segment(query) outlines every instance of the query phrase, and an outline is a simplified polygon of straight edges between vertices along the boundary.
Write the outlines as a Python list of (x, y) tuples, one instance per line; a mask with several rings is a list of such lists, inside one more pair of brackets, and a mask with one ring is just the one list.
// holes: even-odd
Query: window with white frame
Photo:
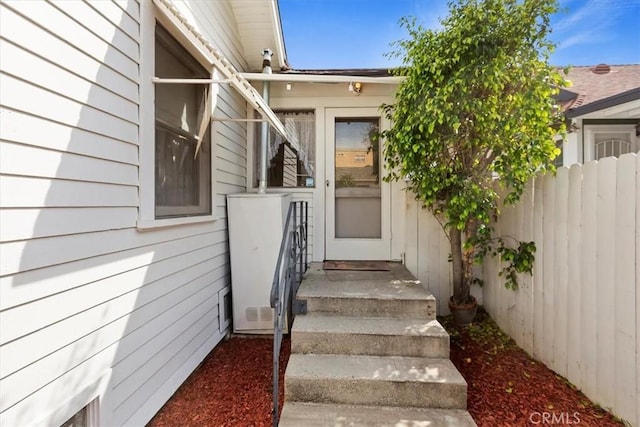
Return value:
[[(210, 115), (211, 107), (210, 86), (206, 84), (182, 82), (178, 83), (169, 83), (160, 81), (155, 86), (155, 219), (212, 214), (211, 187), (211, 142)], [(165, 29), (156, 23), (155, 36), (155, 77), (162, 79), (211, 79), (211, 74)]]
[(585, 146), (585, 161), (594, 160), (598, 160), (607, 157), (618, 157), (624, 154), (638, 151), (639, 148), (633, 125), (611, 125), (603, 126), (597, 125), (587, 126)]
[[(306, 110), (300, 111), (282, 111), (276, 112), (278, 117), (289, 131), (296, 137), (295, 141), (284, 140), (271, 126), (268, 148), (268, 159), (267, 182), (268, 187), (315, 187), (315, 112)], [(256, 178), (259, 174), (260, 139), (261, 135), (260, 124), (257, 124), (254, 145), (255, 160), (254, 169)], [(254, 184), (258, 185), (257, 177)]]

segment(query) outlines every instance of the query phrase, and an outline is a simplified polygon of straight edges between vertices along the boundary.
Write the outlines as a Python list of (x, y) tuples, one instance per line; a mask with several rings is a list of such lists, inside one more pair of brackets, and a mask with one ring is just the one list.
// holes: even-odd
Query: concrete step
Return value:
[(285, 375), (285, 402), (297, 401), (319, 403), (334, 403), (352, 405), (359, 405), (465, 409), (467, 400), (467, 386), (464, 379), (448, 359), (376, 356), (300, 354), (291, 354)]
[(376, 407), (320, 404), (293, 402), (284, 404), (279, 424), (280, 427), (370, 427), (428, 426), (433, 427), (473, 427), (477, 425), (466, 410), (458, 409), (443, 409), (405, 408), (377, 406)]
[(368, 280), (327, 280), (328, 276), (308, 274), (298, 290), (297, 298), (307, 301), (307, 312), (319, 312), (352, 317), (386, 317), (434, 320), (436, 315), (436, 301), (433, 295), (426, 291), (417, 280), (405, 279), (372, 278)]
[(292, 353), (341, 354), (445, 358), (449, 358), (449, 336), (437, 320), (409, 319), (346, 317), (311, 314), (297, 316), (291, 331)]

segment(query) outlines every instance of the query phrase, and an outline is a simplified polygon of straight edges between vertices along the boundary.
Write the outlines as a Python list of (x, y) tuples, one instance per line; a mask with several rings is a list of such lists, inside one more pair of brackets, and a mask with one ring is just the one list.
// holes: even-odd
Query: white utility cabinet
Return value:
[(292, 194), (280, 193), (259, 194), (251, 193), (238, 193), (227, 196), (228, 219), (232, 282), (233, 330), (237, 333), (269, 334), (273, 332), (273, 310), (270, 306), (270, 292), (289, 206)]

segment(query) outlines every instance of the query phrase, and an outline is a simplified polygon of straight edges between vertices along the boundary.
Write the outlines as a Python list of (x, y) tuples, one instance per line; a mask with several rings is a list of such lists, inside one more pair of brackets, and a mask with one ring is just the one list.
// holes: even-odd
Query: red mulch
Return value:
[[(466, 326), (454, 325), (449, 318), (440, 319), (451, 334), (451, 359), (468, 382), (468, 410), (479, 427), (552, 425), (607, 426), (623, 426), (611, 414), (596, 406), (564, 379), (532, 359), (497, 328), (487, 314), (480, 311), (476, 323)], [(270, 338), (258, 337), (254, 338), (234, 337), (218, 346), (149, 423), (149, 427), (255, 426), (271, 426), (272, 390), (272, 342)], [(281, 356), (280, 403), (283, 399), (283, 380), (284, 368), (290, 352), (290, 342), (285, 337)]]
[(468, 383), (468, 410), (479, 427), (500, 426), (570, 425), (606, 427), (623, 425), (609, 413), (590, 402), (588, 398), (566, 380), (549, 369), (543, 364), (532, 359), (498, 328), (491, 318), (484, 311), (480, 310), (474, 324), (462, 326), (454, 324), (450, 318), (439, 319), (450, 334), (451, 359)]
[[(210, 353), (199, 368), (193, 373), (149, 423), (147, 427), (201, 427), (205, 426), (226, 427), (256, 427), (272, 425), (272, 398), (273, 342), (271, 337), (259, 337), (234, 337), (222, 343)], [(286, 337), (281, 344), (279, 395), (282, 403), (284, 395), (284, 370), (290, 354), (290, 340)]]

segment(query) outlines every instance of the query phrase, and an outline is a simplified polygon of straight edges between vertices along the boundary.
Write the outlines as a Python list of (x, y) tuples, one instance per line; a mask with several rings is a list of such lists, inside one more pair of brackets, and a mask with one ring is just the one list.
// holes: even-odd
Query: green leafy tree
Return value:
[(395, 51), (388, 56), (400, 58), (402, 65), (394, 72), (405, 77), (396, 93), (394, 103), (381, 107), (393, 126), (380, 134), (385, 140), (384, 157), (391, 171), (385, 180), (407, 179), (407, 189), (439, 219), (450, 241), (453, 284), (453, 302), (460, 305), (471, 302), (470, 285), (479, 280), (473, 277), (473, 264), (488, 253), (499, 254), (508, 265), (503, 271), (510, 286), (516, 286), (516, 272), (531, 271), (535, 246), (532, 242), (518, 242), (513, 249), (503, 239), (492, 236), (491, 220), (497, 217), (500, 193), (504, 193), (505, 204), (516, 203), (527, 181), (537, 173), (553, 169), (553, 160), (559, 153), (554, 140), (565, 135), (562, 116), (552, 97), (565, 83), (564, 77), (547, 61), (554, 46), (547, 38), (550, 31), (549, 17), (557, 10), (556, 0), (457, 0), (449, 3), (450, 13), (438, 30), (426, 29), (412, 19), (402, 18), (401, 23), (409, 32), (408, 39), (395, 43)]

